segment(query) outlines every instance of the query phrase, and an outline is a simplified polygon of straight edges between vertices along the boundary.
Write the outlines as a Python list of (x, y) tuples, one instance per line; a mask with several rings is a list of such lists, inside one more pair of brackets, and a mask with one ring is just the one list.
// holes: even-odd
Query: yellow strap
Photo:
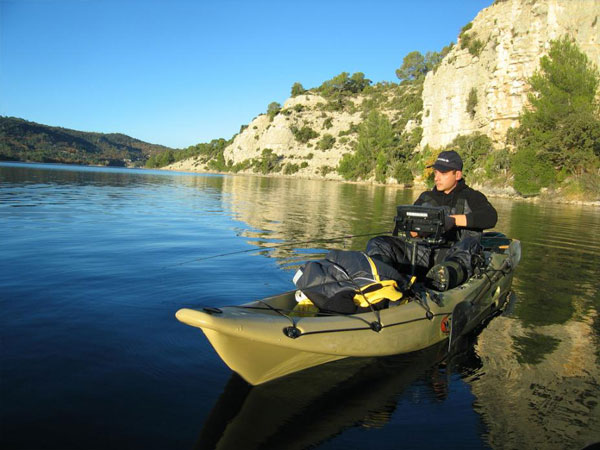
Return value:
[(367, 255), (363, 253), (363, 254), (367, 259), (370, 265), (372, 273), (374, 277), (377, 282), (380, 282), (380, 280), (376, 266), (373, 260)]
[(353, 299), (355, 304), (361, 307), (367, 307), (371, 304), (375, 304), (385, 299), (389, 299), (391, 301), (397, 301), (401, 299), (403, 295), (398, 289), (397, 281), (393, 280), (386, 280), (378, 283), (372, 283), (363, 287), (362, 290), (366, 290), (371, 286), (378, 284), (382, 286), (381, 288), (368, 292), (362, 292), (356, 293)]
[[(361, 292), (354, 295), (354, 303), (361, 307), (367, 307), (371, 304), (375, 304), (385, 299), (389, 299), (391, 301), (397, 301), (401, 299), (403, 295), (398, 289), (397, 281), (391, 280), (387, 280), (381, 281), (374, 261), (367, 255), (363, 253), (370, 265), (373, 276), (377, 283), (372, 283), (362, 287)], [(371, 292), (363, 292), (375, 284), (380, 284), (382, 287)]]

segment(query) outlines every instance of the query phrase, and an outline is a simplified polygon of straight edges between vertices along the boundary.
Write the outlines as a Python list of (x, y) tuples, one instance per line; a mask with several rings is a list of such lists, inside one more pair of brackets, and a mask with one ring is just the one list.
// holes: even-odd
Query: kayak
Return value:
[(470, 280), (455, 288), (440, 293), (416, 281), (402, 302), (392, 303), (388, 308), (349, 315), (299, 312), (295, 290), (241, 305), (195, 309), (182, 308), (175, 315), (179, 321), (202, 330), (225, 364), (250, 384), (257, 385), (312, 367), (349, 357), (374, 357), (409, 353), (424, 349), (447, 339), (449, 343), (468, 333), (505, 307), (511, 288), (513, 275), (521, 256), (520, 242), (502, 237), (500, 245), (485, 246), (485, 263)]

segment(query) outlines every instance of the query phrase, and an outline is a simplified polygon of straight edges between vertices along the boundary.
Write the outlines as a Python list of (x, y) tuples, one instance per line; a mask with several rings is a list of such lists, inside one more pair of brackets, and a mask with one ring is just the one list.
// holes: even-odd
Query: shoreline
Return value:
[[(390, 184), (380, 183), (373, 181), (349, 181), (338, 178), (325, 178), (317, 176), (300, 176), (277, 174), (262, 174), (242, 172), (234, 173), (209, 170), (197, 170), (189, 168), (180, 167), (172, 168), (165, 167), (159, 168), (152, 168), (128, 166), (106, 166), (62, 163), (49, 163), (29, 161), (0, 161), (1, 163), (64, 165), (64, 166), (83, 167), (117, 169), (131, 169), (152, 170), (193, 174), (210, 174), (234, 176), (248, 176), (289, 179), (313, 180), (351, 184), (387, 187), (398, 189), (423, 190), (429, 189), (424, 183), (416, 183), (410, 187), (406, 187), (401, 184)], [(600, 208), (600, 200), (575, 200), (569, 199), (555, 195), (551, 199), (544, 193), (533, 196), (522, 196), (515, 193), (503, 192), (499, 192), (500, 188), (494, 188), (473, 184), (472, 187), (484, 193), (487, 197), (508, 199), (522, 201), (532, 203), (542, 203), (575, 205), (596, 208)]]
[[(165, 167), (151, 170), (159, 170), (184, 173), (209, 174), (214, 174), (234, 176), (254, 176), (272, 178), (313, 180), (344, 183), (349, 184), (366, 185), (388, 187), (399, 189), (421, 190), (422, 191), (430, 189), (423, 182), (417, 182), (412, 187), (407, 187), (401, 184), (395, 184), (381, 183), (373, 181), (349, 181), (339, 178), (326, 178), (315, 175), (311, 176), (284, 175), (279, 173), (273, 174), (265, 174), (242, 172), (233, 173), (208, 170), (198, 170), (190, 168), (165, 166)], [(540, 203), (563, 204), (575, 205), (600, 208), (600, 200), (574, 200), (554, 195), (551, 199), (544, 193), (531, 196), (523, 196), (516, 193), (504, 192), (498, 192), (501, 190), (509, 191), (513, 188), (493, 188), (476, 184), (470, 186), (480, 191), (488, 197), (497, 198), (502, 198), (523, 201), (531, 203)]]

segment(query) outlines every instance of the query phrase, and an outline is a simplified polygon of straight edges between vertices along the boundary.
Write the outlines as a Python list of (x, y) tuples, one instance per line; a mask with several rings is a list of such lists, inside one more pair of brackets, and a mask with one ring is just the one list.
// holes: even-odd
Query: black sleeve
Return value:
[(467, 228), (480, 229), (486, 229), (493, 228), (497, 222), (497, 213), (494, 207), (490, 203), (484, 194), (478, 191), (471, 190), (467, 200), (471, 212), (466, 214), (467, 224)]
[(421, 205), (426, 202), (426, 195), (428, 191), (423, 191), (414, 203), (414, 205), (418, 205), (417, 206)]

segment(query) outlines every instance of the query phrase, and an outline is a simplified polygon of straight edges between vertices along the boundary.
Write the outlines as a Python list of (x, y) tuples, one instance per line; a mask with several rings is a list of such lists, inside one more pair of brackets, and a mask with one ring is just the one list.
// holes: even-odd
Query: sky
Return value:
[(474, 19), (480, 10), (492, 4), (494, 0), (362, 0), (251, 1), (231, 0), (0, 0), (0, 115), (16, 117), (52, 126), (107, 133), (119, 132), (147, 142), (181, 148), (219, 138), (229, 139), (274, 101), (282, 104), (289, 97), (293, 83), (300, 82), (307, 90), (343, 72), (363, 72), (372, 82), (399, 81), (394, 73), (410, 51), (438, 51), (456, 40), (461, 28)]

